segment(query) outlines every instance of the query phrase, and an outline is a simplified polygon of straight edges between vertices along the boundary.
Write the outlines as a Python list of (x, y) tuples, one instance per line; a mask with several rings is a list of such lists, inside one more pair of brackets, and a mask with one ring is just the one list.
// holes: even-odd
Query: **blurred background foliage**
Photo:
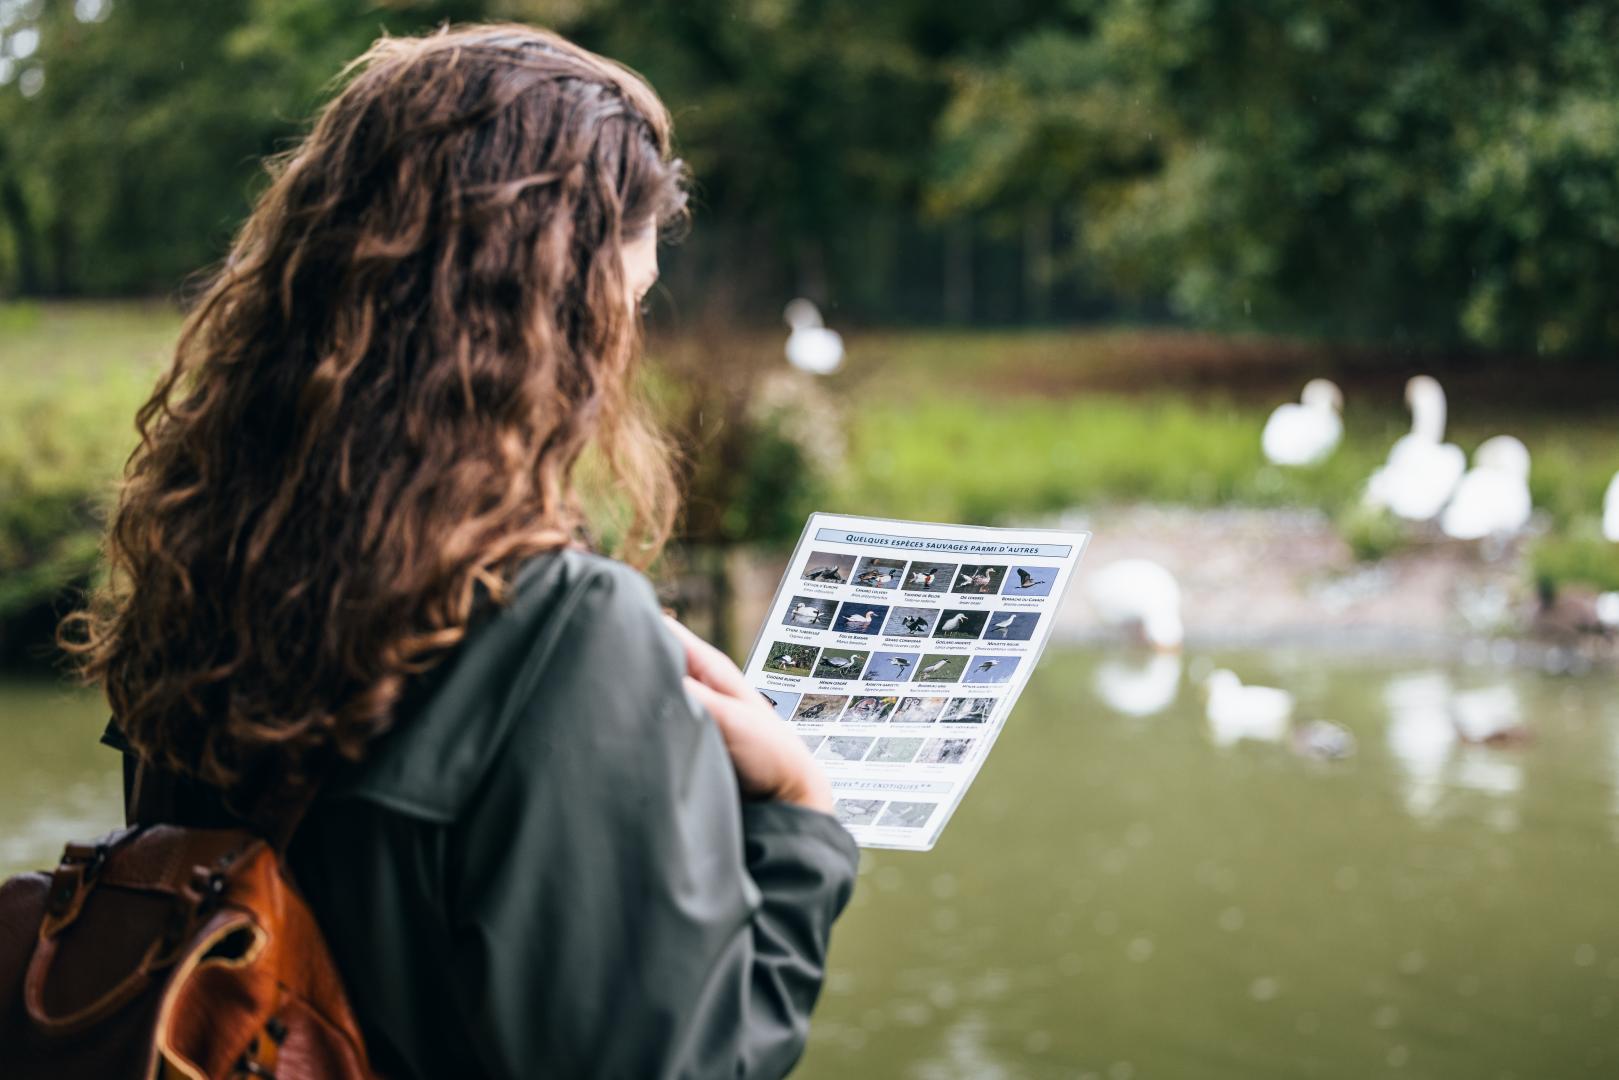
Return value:
[(676, 257), (683, 310), (772, 319), (783, 295), (802, 293), (861, 321), (1022, 323), (1111, 313), (1351, 338), (1598, 358), (1619, 344), (1619, 315), (1606, 297), (1619, 260), (1619, 8), (1604, 2), (1413, 3), (1376, 9), (1343, 1), (1025, 0), (989, 5), (841, 0), (211, 0), (2, 0), (0, 25), (0, 288), (28, 295), (162, 294), (217, 255), (259, 178), (258, 160), (296, 134), (333, 74), (381, 30), (410, 34), (447, 20), (519, 17), (555, 27), (642, 70), (674, 106), (681, 146), (699, 178), (702, 228)]

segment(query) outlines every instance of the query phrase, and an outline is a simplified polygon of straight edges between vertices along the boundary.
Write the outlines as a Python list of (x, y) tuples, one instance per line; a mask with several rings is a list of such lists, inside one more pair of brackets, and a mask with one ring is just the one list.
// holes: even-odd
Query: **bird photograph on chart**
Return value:
[(860, 678), (868, 653), (846, 649), (826, 649), (821, 654), (818, 662), (813, 669), (815, 677), (823, 679), (856, 680)]
[(833, 626), (833, 616), (838, 604), (835, 600), (805, 596), (793, 596), (782, 619), (782, 624), (811, 629), (825, 629)]
[(806, 560), (804, 569), (801, 575), (802, 580), (833, 584), (848, 584), (852, 579), (856, 562), (856, 555), (812, 551)]
[(962, 654), (926, 654), (921, 657), (918, 663), (918, 669), (913, 681), (920, 682), (954, 682), (959, 680), (969, 658)]
[(792, 718), (800, 698), (800, 694), (775, 690), (769, 690), (759, 689), (758, 692), (762, 698), (781, 719), (787, 720)]
[(963, 683), (992, 684), (1000, 684), (1009, 681), (1021, 661), (1021, 657), (1011, 656), (974, 656), (967, 665), (962, 679)]
[(888, 636), (913, 637), (928, 637), (941, 614), (937, 609), (917, 607), (896, 606), (891, 611), (882, 632)]
[(914, 652), (877, 651), (872, 654), (864, 676), (867, 681), (909, 681), (917, 666), (919, 654)]
[(874, 736), (831, 736), (817, 749), (816, 756), (823, 760), (841, 761), (848, 762), (861, 760), (870, 750), (875, 741)]
[(773, 643), (764, 663), (764, 670), (768, 672), (800, 677), (809, 675), (813, 669), (818, 652), (816, 648), (792, 642), (778, 642)]
[(865, 557), (860, 560), (851, 583), (865, 588), (896, 589), (900, 586), (907, 565), (906, 561), (880, 557)]
[(923, 745), (913, 762), (920, 764), (949, 765), (960, 764), (967, 760), (973, 744), (973, 739), (957, 738), (931, 739)]
[(954, 583), (951, 589), (953, 593), (992, 594), (997, 592), (1006, 576), (1007, 569), (1006, 565), (963, 565), (957, 569)]
[(990, 612), (982, 611), (948, 610), (942, 612), (933, 636), (940, 639), (952, 639), (971, 640), (979, 637), (984, 628)]
[(903, 587), (906, 591), (936, 593), (944, 593), (949, 591), (954, 580), (958, 567), (953, 564), (936, 563), (913, 561), (906, 570)]
[(841, 723), (883, 723), (889, 720), (897, 704), (897, 697), (871, 696), (857, 696), (852, 699), (840, 718)]
[(940, 723), (963, 723), (976, 724), (987, 723), (993, 711), (998, 699), (989, 697), (963, 697), (951, 699), (940, 717)]
[(800, 701), (791, 719), (799, 722), (810, 723), (830, 722), (836, 720), (849, 702), (849, 696), (843, 695), (805, 694)]
[(844, 602), (832, 622), (830, 628), (840, 632), (867, 635), (876, 635), (882, 628), (889, 609), (884, 604), (873, 605), (862, 601)]
[(1006, 595), (1019, 595), (1041, 597), (1049, 595), (1057, 577), (1057, 569), (1048, 567), (1030, 567), (1014, 565), (1002, 591)]
[(898, 764), (910, 762), (919, 751), (924, 739), (918, 735), (880, 738), (864, 761)]
[(988, 617), (985, 630), (981, 637), (987, 641), (1027, 641), (1032, 639), (1040, 618), (1038, 612), (1014, 612), (996, 611)]
[(947, 701), (945, 697), (917, 696), (908, 696), (900, 698), (892, 719), (895, 724), (930, 724), (936, 721)]

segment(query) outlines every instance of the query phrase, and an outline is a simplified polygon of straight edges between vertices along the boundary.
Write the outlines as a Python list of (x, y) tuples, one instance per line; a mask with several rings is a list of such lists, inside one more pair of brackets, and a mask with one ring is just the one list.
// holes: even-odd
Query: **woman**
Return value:
[(197, 825), (242, 818), (272, 823), (318, 792), (288, 852), (292, 870), (325, 929), (378, 1070), (388, 1076), (781, 1076), (800, 1055), (831, 929), (851, 890), (858, 852), (830, 812), (830, 785), (806, 751), (722, 655), (664, 617), (639, 571), (581, 548), (585, 515), (573, 475), (587, 453), (596, 467), (595, 503), (620, 510), (615, 528), (637, 566), (652, 559), (673, 518), (667, 452), (631, 396), (640, 300), (655, 278), (657, 231), (683, 213), (683, 176), (662, 104), (636, 75), (546, 32), (498, 24), (378, 41), (298, 146), (273, 162), (272, 180), (183, 330), (173, 366), (139, 414), (140, 437), (107, 538), (112, 582), (68, 633), (86, 676), (104, 682), (115, 717), (107, 739), (177, 779), (176, 816)]

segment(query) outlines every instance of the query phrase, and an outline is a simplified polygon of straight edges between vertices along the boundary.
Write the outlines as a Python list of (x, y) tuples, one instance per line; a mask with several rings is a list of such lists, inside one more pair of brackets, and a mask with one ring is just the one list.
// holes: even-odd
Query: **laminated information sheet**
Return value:
[(813, 514), (804, 530), (744, 672), (778, 715), (789, 721), (830, 775), (838, 816), (862, 846), (929, 851), (976, 774), (1044, 648), (1056, 612), (1090, 534), (1039, 529), (989, 528)]

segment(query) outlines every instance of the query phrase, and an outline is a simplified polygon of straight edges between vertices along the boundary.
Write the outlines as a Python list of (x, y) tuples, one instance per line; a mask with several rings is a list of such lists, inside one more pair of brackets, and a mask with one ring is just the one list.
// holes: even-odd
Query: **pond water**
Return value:
[[(1215, 745), (1202, 726), (1200, 700), (1188, 682), (1162, 713), (1138, 718), (1155, 690), (1126, 655), (1069, 651), (1049, 655), (937, 849), (925, 854), (866, 852), (855, 901), (836, 933), (830, 976), (800, 1077), (1089, 1077), (1098, 1080), (1300, 1077), (1563, 1078), (1619, 1075), (1619, 678), (1278, 653), (1213, 657), (1252, 680), (1295, 690), (1303, 717), (1335, 719), (1358, 736), (1359, 754), (1341, 763), (1305, 760), (1274, 744)], [(118, 820), (116, 762), (94, 742), (104, 716), (96, 700), (8, 682), (0, 690), (0, 873), (52, 861), (62, 840)], [(1528, 744), (1498, 749), (1456, 742), (1452, 722), (1518, 717), (1534, 734)]]

